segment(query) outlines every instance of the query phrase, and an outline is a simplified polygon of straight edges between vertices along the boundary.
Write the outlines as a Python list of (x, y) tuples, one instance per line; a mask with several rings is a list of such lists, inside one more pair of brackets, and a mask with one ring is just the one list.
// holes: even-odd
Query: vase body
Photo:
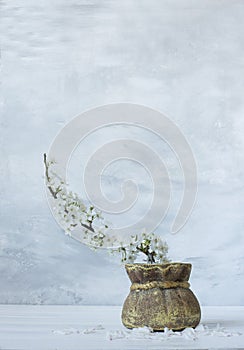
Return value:
[(166, 264), (126, 264), (125, 268), (132, 283), (130, 292), (124, 303), (122, 313), (122, 322), (128, 328), (134, 328), (147, 326), (151, 328), (155, 331), (162, 331), (166, 327), (173, 330), (182, 330), (188, 327), (195, 327), (199, 324), (201, 316), (200, 306), (197, 299), (189, 287), (188, 281), (191, 273), (191, 264), (181, 263), (170, 263)]

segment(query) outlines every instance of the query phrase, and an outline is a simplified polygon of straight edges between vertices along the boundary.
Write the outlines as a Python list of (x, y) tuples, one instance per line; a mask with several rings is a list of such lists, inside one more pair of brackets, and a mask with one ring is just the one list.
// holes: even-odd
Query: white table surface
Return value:
[(199, 333), (195, 339), (173, 334), (166, 338), (163, 333), (159, 333), (154, 337), (155, 333), (150, 334), (150, 339), (144, 339), (144, 333), (138, 335), (124, 328), (120, 319), (121, 307), (115, 306), (36, 306), (14, 305), (0, 305), (0, 349), (19, 349), (44, 350), (48, 349), (57, 350), (73, 350), (77, 349), (82, 350), (95, 350), (148, 349), (152, 350), (161, 349), (244, 349), (244, 307), (202, 307), (202, 319), (201, 324), (211, 330), (209, 334)]

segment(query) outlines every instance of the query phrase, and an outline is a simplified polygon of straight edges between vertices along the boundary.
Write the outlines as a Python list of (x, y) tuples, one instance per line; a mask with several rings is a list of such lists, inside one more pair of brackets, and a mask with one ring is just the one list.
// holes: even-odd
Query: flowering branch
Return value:
[(105, 246), (105, 243), (110, 243), (110, 250), (111, 254), (120, 253), (122, 262), (133, 262), (138, 258), (140, 254), (146, 255), (148, 263), (164, 263), (169, 261), (167, 257), (168, 247), (166, 243), (161, 240), (161, 238), (153, 233), (148, 234), (143, 232), (141, 235), (131, 235), (129, 244), (118, 242), (117, 238), (112, 238), (106, 235), (106, 230), (109, 228), (100, 212), (92, 205), (86, 207), (77, 194), (67, 190), (67, 184), (54, 172), (49, 168), (55, 163), (52, 161), (47, 161), (47, 154), (44, 154), (45, 176), (46, 184), (49, 191), (57, 205), (53, 208), (58, 216), (66, 233), (70, 235), (72, 230), (79, 225), (85, 229), (83, 239), (85, 242), (95, 248), (101, 248)]

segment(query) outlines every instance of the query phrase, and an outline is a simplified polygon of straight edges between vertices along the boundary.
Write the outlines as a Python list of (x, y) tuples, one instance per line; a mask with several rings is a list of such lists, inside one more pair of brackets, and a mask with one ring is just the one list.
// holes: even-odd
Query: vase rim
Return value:
[(191, 263), (177, 262), (170, 262), (168, 263), (137, 263), (127, 263), (124, 265), (129, 267), (136, 266), (148, 268), (153, 267), (166, 267), (172, 265), (179, 265), (184, 266), (189, 265), (187, 266), (192, 266), (192, 264)]

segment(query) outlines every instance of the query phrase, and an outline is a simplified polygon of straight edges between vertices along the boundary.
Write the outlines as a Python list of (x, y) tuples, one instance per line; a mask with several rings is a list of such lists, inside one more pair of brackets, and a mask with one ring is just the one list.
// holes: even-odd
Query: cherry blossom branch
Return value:
[[(153, 233), (143, 233), (139, 235), (131, 235), (129, 238), (129, 242), (119, 242), (116, 237), (107, 236), (106, 231), (108, 227), (103, 218), (93, 205), (87, 208), (77, 194), (67, 190), (67, 186), (63, 180), (54, 172), (50, 170), (50, 166), (55, 163), (52, 161), (48, 161), (46, 153), (44, 154), (45, 178), (47, 187), (56, 204), (53, 208), (59, 218), (66, 233), (70, 235), (72, 230), (79, 225), (84, 228), (83, 235), (84, 242), (85, 242), (94, 248), (102, 248), (106, 246), (106, 242), (110, 244), (111, 248), (108, 250), (113, 254), (118, 252), (121, 256), (121, 262), (134, 262), (141, 253), (147, 256), (147, 263), (163, 263), (169, 261), (167, 257), (168, 247), (166, 243)], [(96, 229), (92, 226), (95, 225)]]

